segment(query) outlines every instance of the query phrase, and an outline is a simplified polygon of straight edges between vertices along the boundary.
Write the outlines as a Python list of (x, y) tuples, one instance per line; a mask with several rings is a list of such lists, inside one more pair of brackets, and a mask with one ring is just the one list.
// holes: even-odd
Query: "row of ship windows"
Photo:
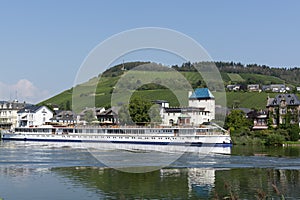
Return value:
[[(56, 131), (55, 129), (34, 129), (30, 129), (24, 128), (26, 129), (21, 128), (17, 128), (16, 131), (19, 132), (42, 132), (47, 133), (52, 131), (53, 132), (71, 133), (75, 132), (76, 133), (106, 133), (111, 134), (109, 133), (122, 134), (145, 134), (145, 130), (141, 129), (132, 130), (112, 129), (104, 130), (106, 129), (75, 129), (75, 131), (72, 130), (74, 129), (61, 129)], [(148, 132), (153, 133), (171, 133), (174, 131), (172, 130), (151, 130)]]
[[(192, 112), (192, 114), (197, 115), (205, 115), (205, 116), (209, 114), (206, 112)], [(173, 116), (176, 116), (176, 114), (178, 115), (178, 113), (177, 113), (173, 113)], [(168, 116), (172, 115), (172, 113), (168, 113)]]
[[(103, 136), (72, 136), (66, 135), (62, 137), (73, 138), (88, 138), (92, 139), (92, 138), (96, 139), (100, 138), (104, 139), (104, 138), (108, 139), (112, 138), (115, 139), (119, 138), (117, 139), (137, 139), (135, 138), (140, 139), (172, 139), (169, 137), (143, 137), (145, 138), (141, 137), (115, 137), (105, 136), (107, 137)], [(37, 135), (37, 137), (56, 137), (53, 135)], [(175, 136), (173, 139), (177, 139)]]

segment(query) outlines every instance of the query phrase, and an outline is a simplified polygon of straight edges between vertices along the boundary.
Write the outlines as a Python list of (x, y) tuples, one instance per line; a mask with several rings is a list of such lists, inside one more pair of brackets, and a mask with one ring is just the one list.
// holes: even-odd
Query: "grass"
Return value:
[(272, 76), (263, 75), (259, 74), (255, 74), (241, 73), (240, 75), (244, 80), (248, 80), (254, 83), (267, 85), (270, 84), (284, 84), (285, 82), (285, 81), (279, 78)]
[(277, 94), (273, 93), (268, 94), (270, 93), (260, 92), (262, 93), (256, 92), (228, 92), (226, 93), (227, 99), (227, 106), (230, 107), (238, 107), (247, 108), (266, 109), (267, 99), (268, 96), (273, 97)]
[(201, 81), (203, 81), (203, 79), (201, 75), (199, 73), (195, 72), (181, 72), (181, 73), (191, 84), (194, 83), (195, 83), (200, 80)]
[(288, 141), (283, 143), (286, 145), (293, 145), (300, 146), (300, 141)]
[[(111, 94), (114, 90), (115, 86), (119, 84), (119, 90), (131, 91), (137, 83), (144, 84), (154, 79), (155, 83), (160, 84), (161, 80), (168, 85), (179, 90), (187, 89), (185, 81), (187, 79), (190, 85), (205, 84), (202, 76), (205, 76), (206, 81), (215, 82), (215, 74), (211, 74), (208, 72), (201, 75), (197, 72), (183, 72), (179, 73), (175, 72), (150, 72), (151, 74), (139, 71), (127, 71), (129, 72), (121, 76), (111, 77), (100, 77), (100, 79), (96, 77), (90, 79), (90, 80), (83, 84), (76, 86), (74, 90), (67, 90), (39, 104), (46, 104), (50, 103), (58, 105), (66, 105), (66, 102), (72, 102), (72, 97), (76, 99), (77, 104), (75, 107), (75, 111), (83, 108), (92, 106), (103, 107), (109, 107), (111, 100)], [(268, 96), (273, 97), (278, 94), (272, 93), (269, 94), (264, 92), (259, 93), (257, 92), (229, 92), (226, 94), (227, 98), (227, 107), (242, 107), (249, 108), (264, 109), (266, 105)], [(279, 83), (283, 83), (284, 81), (276, 77), (257, 74), (246, 74), (228, 73), (222, 72), (221, 75), (223, 81), (227, 83), (231, 82), (241, 82), (249, 80), (264, 84)], [(146, 90), (139, 90), (133, 93), (135, 95), (140, 96), (150, 100), (168, 100), (171, 106), (178, 106), (179, 104), (175, 95), (169, 89), (150, 89)], [(216, 100), (216, 104), (222, 103), (222, 93), (214, 92)], [(187, 94), (179, 94), (183, 98), (187, 97)], [(89, 102), (97, 102), (93, 105)], [(119, 97), (121, 102), (123, 97)], [(187, 99), (185, 99), (186, 104), (187, 106)]]
[[(234, 107), (248, 108), (265, 109), (266, 107), (267, 101), (267, 97), (275, 97), (276, 93), (270, 93), (260, 92), (262, 93), (256, 92), (226, 92), (226, 95), (227, 107), (231, 108)], [(213, 92), (213, 96), (214, 95), (216, 100), (216, 104), (218, 104), (222, 103), (222, 93), (218, 92)]]
[(231, 81), (236, 82), (244, 82), (245, 81), (239, 74), (233, 73), (227, 73), (227, 74), (229, 77)]

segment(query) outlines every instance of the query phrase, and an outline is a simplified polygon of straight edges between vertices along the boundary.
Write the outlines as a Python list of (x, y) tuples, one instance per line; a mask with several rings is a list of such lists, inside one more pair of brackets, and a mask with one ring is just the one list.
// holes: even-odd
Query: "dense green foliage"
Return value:
[(256, 131), (252, 131), (251, 128), (252, 122), (245, 117), (245, 113), (240, 110), (232, 110), (230, 114), (227, 117), (225, 121), (225, 128), (229, 129), (231, 134), (232, 139), (235, 144), (240, 144), (247, 145), (245, 144), (262, 145), (281, 145), (287, 141), (299, 141), (299, 134), (300, 130), (298, 125), (286, 125), (280, 126), (276, 129), (272, 129)]
[(239, 130), (243, 128), (243, 129), (247, 129), (250, 130), (251, 125), (251, 121), (246, 118), (244, 112), (240, 110), (232, 110), (230, 114), (227, 117), (225, 121), (225, 129), (230, 129), (231, 132)]
[(157, 123), (161, 122), (160, 114), (158, 105), (156, 105), (144, 99), (137, 97), (130, 99), (130, 104), (128, 105), (122, 105), (119, 111), (119, 119), (121, 124), (124, 125), (131, 125), (135, 124), (140, 125), (146, 125), (150, 123)]

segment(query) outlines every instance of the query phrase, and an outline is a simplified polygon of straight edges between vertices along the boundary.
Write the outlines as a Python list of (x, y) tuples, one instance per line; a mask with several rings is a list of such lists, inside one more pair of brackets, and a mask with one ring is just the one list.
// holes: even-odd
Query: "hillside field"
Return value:
[[(62, 109), (70, 109), (72, 106), (72, 98), (76, 98), (77, 105), (73, 108), (77, 111), (86, 107), (94, 107), (94, 105), (98, 107), (110, 107), (112, 93), (114, 92), (118, 81), (123, 80), (124, 85), (118, 90), (133, 92), (133, 96), (139, 96), (149, 100), (165, 100), (169, 101), (171, 106), (180, 106), (176, 97), (171, 91), (160, 85), (159, 78), (166, 78), (166, 83), (182, 90), (186, 87), (182, 78), (185, 78), (193, 88), (202, 87), (207, 87), (201, 75), (197, 72), (189, 71), (180, 71), (179, 76), (175, 76), (166, 72), (152, 72), (151, 76), (141, 76), (142, 72), (134, 72), (139, 74), (140, 80), (134, 79), (130, 71), (120, 71), (119, 67), (109, 69), (102, 74), (106, 75), (93, 78), (83, 84), (79, 85), (74, 88), (65, 91), (40, 103), (46, 105), (58, 105)], [(226, 92), (227, 102), (227, 107), (237, 107), (263, 109), (266, 105), (267, 101), (267, 97), (274, 97), (277, 93), (253, 92)], [(224, 85), (236, 83), (249, 83), (266, 84), (285, 83), (285, 81), (277, 77), (268, 75), (244, 73), (234, 73), (220, 72)], [(156, 77), (157, 81), (153, 84), (143, 85), (143, 81), (148, 79), (148, 77)], [(179, 95), (185, 98), (184, 105), (187, 105), (187, 95), (186, 92)], [(221, 95), (217, 92), (213, 92), (216, 98), (217, 105)], [(86, 103), (92, 99), (96, 103), (94, 104)], [(140, 84), (138, 90), (134, 87), (138, 84)], [(130, 67), (130, 63), (127, 63), (128, 67)], [(122, 100), (122, 96), (120, 96), (120, 101)]]

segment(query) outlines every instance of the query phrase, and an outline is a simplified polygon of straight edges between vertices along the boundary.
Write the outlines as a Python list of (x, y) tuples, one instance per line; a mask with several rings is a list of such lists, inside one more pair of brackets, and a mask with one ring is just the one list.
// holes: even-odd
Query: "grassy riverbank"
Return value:
[(300, 141), (288, 141), (283, 144), (285, 146), (299, 146), (300, 148)]
[(237, 137), (235, 136), (230, 137), (232, 138), (234, 145), (249, 145), (256, 146), (254, 145), (263, 146), (268, 146), (272, 145), (277, 146), (295, 146), (300, 147), (300, 141), (291, 141), (277, 142), (269, 143), (270, 139), (267, 141), (264, 139), (258, 137), (244, 136), (240, 137), (240, 136)]

